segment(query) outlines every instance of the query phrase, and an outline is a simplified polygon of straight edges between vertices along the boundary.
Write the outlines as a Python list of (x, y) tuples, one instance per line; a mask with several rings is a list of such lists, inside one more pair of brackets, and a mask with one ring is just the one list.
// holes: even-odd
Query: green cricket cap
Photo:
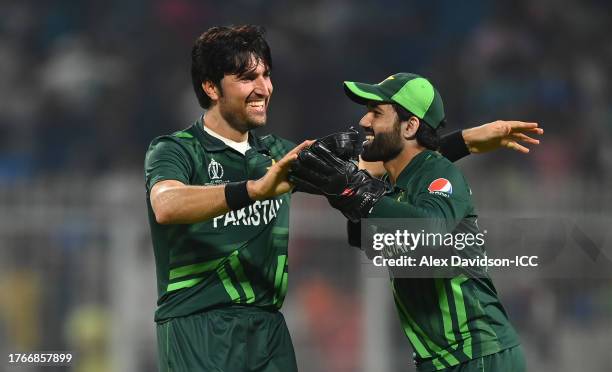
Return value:
[(442, 99), (439, 93), (428, 80), (418, 75), (410, 73), (398, 73), (390, 76), (378, 84), (371, 84), (348, 81), (344, 81), (344, 90), (348, 97), (356, 103), (364, 105), (371, 101), (385, 103), (396, 103), (416, 116), (434, 129), (438, 127), (445, 117)]

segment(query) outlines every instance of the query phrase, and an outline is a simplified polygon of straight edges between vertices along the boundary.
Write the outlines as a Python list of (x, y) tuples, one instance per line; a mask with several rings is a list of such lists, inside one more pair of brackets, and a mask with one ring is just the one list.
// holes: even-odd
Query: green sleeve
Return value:
[(147, 191), (150, 191), (154, 184), (162, 180), (176, 180), (189, 185), (193, 169), (191, 159), (186, 149), (174, 139), (169, 137), (161, 137), (154, 140), (149, 147), (145, 159), (145, 179)]
[[(452, 231), (458, 225), (461, 220), (472, 212), (472, 206), (469, 188), (462, 174), (450, 163), (448, 166), (432, 170), (420, 177), (417, 194), (412, 198), (413, 203), (398, 201), (388, 196), (381, 198), (372, 209), (369, 218), (406, 218), (435, 219), (444, 221), (446, 231)], [(449, 181), (452, 187), (451, 192), (429, 191), (429, 187), (437, 179), (443, 179)]]

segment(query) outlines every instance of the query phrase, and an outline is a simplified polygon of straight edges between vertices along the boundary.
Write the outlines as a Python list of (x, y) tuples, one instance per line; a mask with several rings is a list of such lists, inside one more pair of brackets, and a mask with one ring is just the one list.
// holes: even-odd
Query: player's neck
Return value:
[(390, 180), (394, 186), (400, 174), (412, 160), (415, 157), (425, 149), (421, 146), (415, 145), (417, 146), (405, 146), (398, 156), (395, 157), (395, 158), (383, 163), (383, 165), (386, 170)]
[(205, 112), (203, 122), (206, 127), (221, 136), (236, 142), (243, 142), (248, 140), (248, 132), (242, 132), (237, 130), (230, 125), (222, 116), (216, 107), (210, 109)]

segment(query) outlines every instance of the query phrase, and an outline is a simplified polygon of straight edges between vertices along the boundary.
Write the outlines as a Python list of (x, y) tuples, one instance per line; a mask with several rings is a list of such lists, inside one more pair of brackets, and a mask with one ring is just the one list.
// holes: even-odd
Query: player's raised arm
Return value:
[[(477, 154), (492, 151), (501, 148), (508, 148), (523, 153), (529, 153), (530, 149), (526, 145), (537, 145), (540, 143), (539, 139), (532, 137), (543, 135), (544, 131), (536, 123), (517, 121), (505, 121), (500, 120), (484, 124), (480, 126), (454, 131), (445, 135), (441, 136), (439, 150), (441, 154), (451, 161), (456, 161), (472, 153)], [(359, 168), (366, 170), (372, 175), (376, 177), (381, 177), (385, 172), (382, 162), (367, 162), (360, 158), (359, 163)]]

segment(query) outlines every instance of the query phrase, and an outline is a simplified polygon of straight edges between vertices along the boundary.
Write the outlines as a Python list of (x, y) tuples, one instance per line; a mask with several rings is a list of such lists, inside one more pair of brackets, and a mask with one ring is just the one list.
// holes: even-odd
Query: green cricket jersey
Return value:
[(280, 309), (287, 289), (287, 255), (290, 193), (264, 201), (258, 201), (238, 211), (233, 211), (200, 223), (188, 224), (161, 225), (157, 223), (150, 202), (150, 190), (155, 183), (162, 180), (177, 180), (188, 185), (217, 185), (237, 181), (261, 178), (274, 161), (279, 160), (294, 147), (293, 143), (271, 135), (259, 137), (249, 132), (250, 149), (243, 155), (205, 132), (201, 117), (188, 129), (154, 139), (150, 145), (145, 158), (145, 177), (147, 193), (148, 214), (156, 263), (158, 295), (158, 308), (155, 315), (156, 321), (193, 314), (207, 309), (238, 304)]
[[(391, 283), (395, 301), (403, 329), (415, 352), (415, 360), (420, 371), (434, 371), (454, 366), (469, 360), (499, 352), (519, 344), (518, 336), (510, 323), (491, 280), (486, 274), (475, 277), (466, 272), (451, 278), (393, 278)], [(464, 177), (453, 164), (437, 152), (425, 150), (414, 158), (400, 174), (392, 194), (384, 197), (374, 206), (369, 218), (408, 218), (443, 219), (446, 224), (445, 230), (454, 233), (478, 233), (477, 218), (471, 197), (471, 191)], [(462, 250), (462, 254), (472, 258), (483, 254), (484, 247), (471, 246)]]

